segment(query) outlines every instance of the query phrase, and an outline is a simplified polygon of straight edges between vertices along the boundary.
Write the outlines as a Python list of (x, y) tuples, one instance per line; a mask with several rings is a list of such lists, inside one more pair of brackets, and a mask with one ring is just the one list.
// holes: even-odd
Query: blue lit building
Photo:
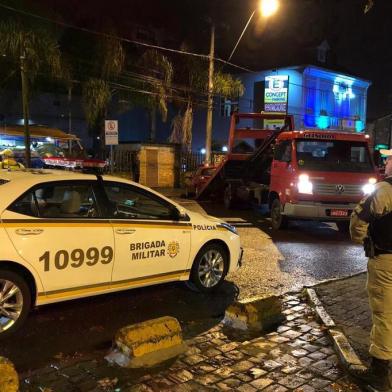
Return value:
[(238, 106), (240, 112), (282, 111), (294, 116), (296, 129), (314, 128), (319, 129), (335, 129), (361, 132), (365, 130), (366, 124), (367, 91), (371, 83), (366, 80), (342, 73), (311, 65), (296, 66), (239, 75), (245, 87), (245, 95), (239, 99)]

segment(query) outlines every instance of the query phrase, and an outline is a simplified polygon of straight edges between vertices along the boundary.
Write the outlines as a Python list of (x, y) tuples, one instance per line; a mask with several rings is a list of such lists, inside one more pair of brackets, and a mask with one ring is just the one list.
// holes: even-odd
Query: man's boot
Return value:
[(392, 392), (392, 378), (391, 361), (379, 359), (372, 356), (370, 367), (365, 371), (357, 371), (353, 372), (353, 376), (357, 378), (365, 385), (372, 388), (376, 391), (388, 392)]

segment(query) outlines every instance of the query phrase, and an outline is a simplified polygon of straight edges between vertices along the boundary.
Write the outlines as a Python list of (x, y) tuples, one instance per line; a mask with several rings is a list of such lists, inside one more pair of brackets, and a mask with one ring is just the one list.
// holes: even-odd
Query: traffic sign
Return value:
[(118, 145), (118, 121), (116, 120), (105, 120), (105, 145)]

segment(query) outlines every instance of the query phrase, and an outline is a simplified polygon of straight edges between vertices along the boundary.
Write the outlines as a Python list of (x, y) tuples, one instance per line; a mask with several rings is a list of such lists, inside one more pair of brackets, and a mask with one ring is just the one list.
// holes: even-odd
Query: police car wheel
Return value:
[(272, 227), (274, 230), (278, 230), (286, 228), (288, 224), (287, 219), (281, 212), (282, 212), (282, 208), (281, 203), (279, 199), (275, 199), (272, 203), (271, 208), (271, 223)]
[(24, 322), (30, 310), (31, 304), (31, 294), (28, 286), (24, 279), (22, 278), (16, 272), (5, 270), (0, 270), (0, 339), (5, 338), (16, 331)]
[(195, 286), (198, 291), (208, 293), (218, 288), (223, 282), (228, 270), (228, 256), (227, 252), (223, 246), (217, 243), (211, 243), (202, 248), (197, 255), (193, 264), (190, 276), (190, 282)]

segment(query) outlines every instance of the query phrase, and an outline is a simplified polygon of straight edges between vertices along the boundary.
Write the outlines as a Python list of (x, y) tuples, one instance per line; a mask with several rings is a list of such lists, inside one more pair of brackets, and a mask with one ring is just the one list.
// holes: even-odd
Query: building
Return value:
[(366, 124), (367, 91), (371, 83), (367, 81), (353, 76), (311, 65), (282, 68), (239, 75), (245, 87), (245, 94), (239, 101), (238, 108), (240, 112), (281, 112), (290, 114), (294, 116), (296, 129), (310, 128), (347, 130), (360, 132), (364, 131)]
[[(255, 112), (268, 111), (288, 113), (294, 116), (296, 129), (333, 129), (357, 131), (364, 131), (366, 124), (367, 92), (371, 82), (347, 74), (311, 65), (280, 68), (237, 75), (242, 81), (245, 87), (245, 94), (237, 100), (228, 100), (222, 97), (214, 97), (213, 140), (223, 146), (227, 144), (231, 112), (235, 110), (242, 112)], [(39, 94), (32, 99), (30, 111), (32, 120), (37, 123), (59, 128), (79, 136), (87, 148), (93, 146), (92, 139), (88, 134), (83, 112), (81, 98), (75, 95), (69, 103), (65, 94)], [(119, 142), (145, 142), (149, 140), (149, 116), (147, 109), (136, 107), (119, 114), (116, 102), (113, 102), (109, 110), (110, 119), (119, 119)], [(9, 91), (0, 97), (2, 125), (20, 123), (21, 119), (21, 99), (18, 93)], [(195, 107), (194, 113), (192, 149), (199, 150), (205, 146), (206, 118), (206, 106)], [(168, 122), (164, 123), (157, 118), (156, 128), (157, 142), (164, 143), (168, 140), (171, 129), (171, 121), (177, 112), (169, 106)], [(278, 127), (279, 123), (271, 122), (263, 126)]]

